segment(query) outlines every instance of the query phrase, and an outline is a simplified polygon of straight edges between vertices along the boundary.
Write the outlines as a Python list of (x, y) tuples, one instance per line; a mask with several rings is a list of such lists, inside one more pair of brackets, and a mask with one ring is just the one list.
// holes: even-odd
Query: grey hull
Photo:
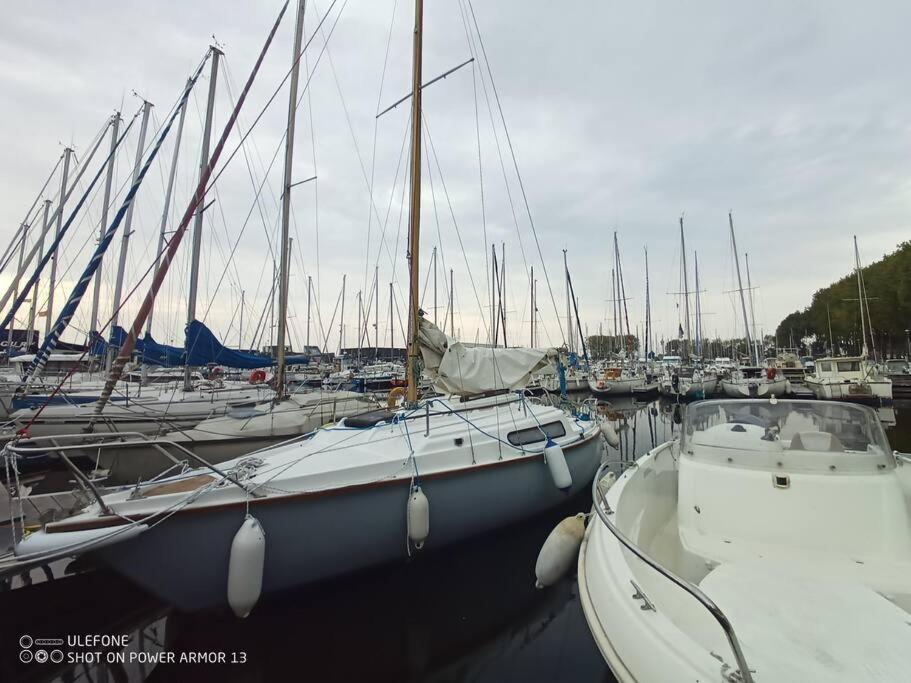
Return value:
[[(398, 478), (327, 492), (291, 495), (250, 501), (250, 511), (264, 527), (266, 541), (263, 595), (355, 572), (368, 567), (406, 559), (406, 506), (410, 481)], [(573, 482), (569, 493), (560, 492), (555, 486), (541, 455), (502, 461), (423, 478), (421, 484), (430, 504), (430, 535), (421, 554), (518, 521), (551, 508), (589, 485), (602, 457), (602, 441), (595, 435), (564, 449)], [(179, 609), (190, 611), (226, 605), (228, 562), (231, 543), (245, 516), (244, 504), (180, 513), (133, 539), (98, 550), (100, 559), (128, 578)]]

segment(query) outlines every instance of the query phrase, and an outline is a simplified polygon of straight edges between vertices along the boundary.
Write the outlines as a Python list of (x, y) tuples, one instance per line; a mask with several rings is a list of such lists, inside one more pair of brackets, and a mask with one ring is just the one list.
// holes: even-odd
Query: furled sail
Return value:
[[(232, 368), (249, 369), (275, 366), (276, 361), (273, 357), (229, 349), (222, 345), (212, 332), (201, 321), (195, 320), (188, 325), (186, 332), (186, 364), (192, 366), (204, 366), (210, 363), (214, 363)], [(290, 365), (309, 363), (309, 356), (286, 356), (285, 362)]]
[(418, 340), (426, 371), (431, 376), (436, 390), (442, 393), (461, 395), (473, 395), (504, 389), (523, 389), (529, 382), (532, 374), (544, 369), (555, 362), (558, 353), (553, 349), (501, 348), (468, 346), (449, 337), (431, 322), (421, 317)]
[(136, 349), (141, 355), (141, 359), (144, 364), (161, 366), (166, 367), (178, 367), (184, 365), (185, 357), (185, 352), (183, 348), (161, 344), (157, 342), (152, 338), (151, 334), (147, 332), (142, 340), (137, 341)]

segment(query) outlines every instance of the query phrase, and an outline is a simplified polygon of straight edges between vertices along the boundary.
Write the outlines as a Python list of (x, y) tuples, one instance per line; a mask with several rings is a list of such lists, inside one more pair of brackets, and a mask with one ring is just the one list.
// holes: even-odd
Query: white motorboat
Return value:
[(653, 449), (615, 479), (603, 465), (593, 485), (596, 512), (586, 529), (578, 562), (581, 603), (592, 634), (618, 681), (904, 681), (911, 667), (908, 633), (911, 609), (911, 458), (893, 453), (872, 409), (857, 405), (771, 399), (767, 401), (709, 401), (687, 406), (680, 438)]
[(806, 384), (820, 399), (837, 400), (845, 400), (855, 402), (874, 401), (891, 401), (893, 397), (892, 390), (892, 380), (875, 364), (860, 355), (856, 357), (829, 357), (816, 360), (814, 374), (806, 377)]
[(729, 376), (722, 378), (720, 383), (725, 395), (731, 398), (765, 398), (773, 396), (778, 397), (785, 395), (789, 390), (789, 383), (785, 376), (773, 368), (767, 368), (743, 366), (731, 372)]

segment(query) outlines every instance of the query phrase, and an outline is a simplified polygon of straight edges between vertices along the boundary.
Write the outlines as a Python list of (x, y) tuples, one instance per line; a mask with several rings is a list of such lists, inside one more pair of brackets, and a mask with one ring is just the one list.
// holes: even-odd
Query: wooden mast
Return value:
[(419, 328), (419, 279), (418, 275), (419, 261), (420, 234), (421, 182), (421, 111), (423, 1), (416, 0), (413, 39), (412, 106), (411, 117), (411, 174), (408, 257), (410, 271), (408, 348), (406, 368), (407, 387), (406, 396), (407, 403), (415, 403), (417, 399), (417, 384), (418, 378), (416, 372), (420, 354), (417, 340)]
[(275, 400), (280, 401), (285, 395), (285, 341), (286, 337), (290, 260), (290, 193), (292, 186), (293, 149), (295, 130), (297, 99), (300, 65), (300, 57), (306, 0), (299, 0), (297, 12), (292, 59), (292, 69), (289, 87), (289, 99), (284, 161), (280, 249), (279, 294), (279, 311), (276, 347)]

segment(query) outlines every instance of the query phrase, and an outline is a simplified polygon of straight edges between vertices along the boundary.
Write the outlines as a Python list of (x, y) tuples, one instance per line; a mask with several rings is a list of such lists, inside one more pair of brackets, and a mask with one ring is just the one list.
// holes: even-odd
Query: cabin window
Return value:
[(832, 368), (831, 362), (818, 362), (818, 367), (821, 372), (831, 372)]
[(859, 361), (840, 361), (837, 363), (838, 371), (841, 372), (858, 372), (861, 370)]
[(543, 424), (543, 425), (511, 432), (506, 436), (509, 443), (515, 446), (522, 446), (536, 443), (544, 441), (549, 438), (556, 438), (564, 436), (566, 433), (563, 422), (558, 421)]

